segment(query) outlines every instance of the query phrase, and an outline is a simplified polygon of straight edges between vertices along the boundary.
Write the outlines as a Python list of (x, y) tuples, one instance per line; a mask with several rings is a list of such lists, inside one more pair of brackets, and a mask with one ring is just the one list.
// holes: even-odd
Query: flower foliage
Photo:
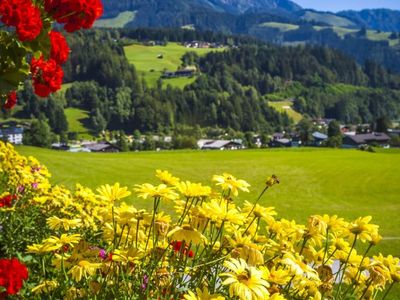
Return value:
[[(349, 222), (336, 216), (322, 215), (310, 216), (305, 225), (277, 217), (274, 208), (263, 206), (259, 201), (265, 192), (279, 183), (278, 177), (268, 177), (264, 190), (255, 202), (245, 201), (242, 207), (236, 195), (245, 196), (251, 186), (245, 181), (226, 173), (214, 176), (215, 186), (210, 186), (181, 180), (166, 171), (156, 171), (160, 184), (143, 184), (132, 187), (133, 193), (119, 184), (101, 186), (95, 191), (77, 184), (74, 190), (50, 184), (48, 170), (34, 159), (21, 156), (9, 145), (0, 142), (1, 195), (0, 220), (2, 226), (0, 238), (0, 253), (6, 257), (0, 260), (0, 292), (17, 293), (27, 298), (83, 299), (87, 298), (108, 299), (219, 299), (374, 299), (379, 292), (384, 292), (400, 281), (400, 261), (397, 257), (378, 255), (367, 257), (368, 251), (380, 241), (378, 226), (371, 223), (371, 217), (363, 217)], [(152, 206), (152, 210), (141, 209), (126, 203), (135, 203), (134, 199), (142, 198)], [(27, 279), (26, 263), (30, 276), (28, 283), (21, 289), (23, 281)], [(166, 214), (163, 209), (171, 210), (174, 205), (176, 212), (172, 215)], [(22, 228), (17, 236), (13, 233), (16, 226)], [(14, 258), (18, 254), (23, 264)], [(14, 269), (9, 272), (11, 261)]]
[(34, 90), (38, 96), (45, 97), (61, 88), (63, 74), (61, 66), (68, 59), (69, 47), (62, 33), (52, 30), (53, 23), (57, 22), (63, 24), (66, 31), (71, 32), (92, 27), (95, 20), (100, 17), (103, 11), (101, 0), (47, 0), (43, 1), (25, 0), (1, 0), (0, 5), (0, 18), (1, 26), (7, 26), (6, 30), (0, 30), (0, 106), (10, 110), (16, 103), (16, 91), (22, 82), (32, 75)]

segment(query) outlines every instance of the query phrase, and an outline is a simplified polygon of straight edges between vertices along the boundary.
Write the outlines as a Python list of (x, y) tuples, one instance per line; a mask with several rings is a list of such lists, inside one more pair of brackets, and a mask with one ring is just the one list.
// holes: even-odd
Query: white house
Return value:
[(23, 133), (24, 129), (21, 127), (10, 127), (8, 128), (4, 128), (0, 129), (0, 139), (5, 140), (7, 140), (9, 143), (17, 145), (21, 145), (23, 140)]
[[(208, 141), (200, 143), (198, 141), (199, 148), (203, 150), (232, 150), (243, 149), (243, 145), (239, 141), (229, 140), (208, 140)], [(203, 144), (202, 145), (202, 146), (199, 145)]]

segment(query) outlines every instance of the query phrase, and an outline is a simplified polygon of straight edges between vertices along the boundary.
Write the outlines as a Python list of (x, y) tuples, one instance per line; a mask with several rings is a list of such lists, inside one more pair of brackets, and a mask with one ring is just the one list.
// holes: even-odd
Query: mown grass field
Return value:
[(303, 117), (302, 115), (293, 109), (293, 102), (291, 101), (273, 101), (275, 102), (270, 101), (269, 100), (268, 105), (280, 112), (286, 112), (290, 118), (292, 118), (295, 123), (298, 123)]
[(86, 126), (89, 120), (89, 113), (86, 111), (80, 109), (74, 108), (66, 108), (64, 111), (67, 119), (69, 128), (69, 132), (74, 132), (78, 133), (78, 137), (83, 138), (88, 138), (92, 137), (92, 135), (90, 131), (87, 126)]
[(291, 24), (287, 23), (271, 22), (266, 22), (261, 24), (258, 26), (265, 27), (274, 28), (278, 29), (282, 32), (285, 32), (299, 29), (299, 25)]
[(345, 27), (347, 27), (355, 25), (353, 22), (346, 18), (334, 15), (334, 14), (329, 13), (317, 12), (307, 11), (301, 18), (301, 19), (309, 21), (323, 22), (332, 26)]
[[(172, 71), (176, 71), (181, 64), (182, 63), (181, 58), (186, 52), (193, 51), (200, 55), (204, 55), (211, 51), (221, 51), (221, 49), (191, 48), (187, 48), (177, 43), (170, 42), (165, 46), (147, 46), (140, 44), (135, 44), (124, 47), (126, 56), (130, 63), (134, 64), (137, 71), (142, 75), (143, 75), (147, 83), (152, 86), (155, 86), (157, 81), (165, 70)], [(163, 81), (164, 87), (168, 84), (178, 87), (182, 87), (194, 81), (194, 78), (185, 78), (166, 79)], [(161, 54), (163, 58), (158, 58)]]
[[(154, 175), (156, 169), (166, 169), (182, 179), (198, 182), (209, 183), (212, 175), (228, 172), (251, 183), (251, 193), (242, 193), (238, 201), (249, 200), (254, 201), (258, 194), (263, 189), (265, 177), (272, 174), (279, 176), (281, 183), (267, 192), (261, 203), (267, 206), (274, 206), (281, 217), (293, 219), (304, 224), (310, 214), (336, 214), (350, 220), (360, 216), (373, 215), (373, 222), (380, 225), (381, 234), (385, 237), (377, 250), (400, 256), (400, 203), (399, 199), (400, 191), (400, 151), (395, 151), (376, 153), (363, 152), (354, 150), (302, 149), (268, 150), (222, 151), (211, 152), (195, 151), (148, 152), (111, 154), (77, 153), (67, 153), (28, 147), (18, 147), (21, 154), (35, 156), (48, 167), (53, 175), (52, 182), (72, 187), (78, 182), (94, 189), (102, 184), (118, 182), (132, 189), (135, 184), (147, 182), (156, 183)], [(137, 206), (150, 208), (153, 203), (130, 196), (129, 201)], [(164, 204), (164, 208), (168, 210), (172, 207)]]
[(126, 11), (120, 13), (115, 17), (114, 18), (110, 18), (100, 19), (95, 22), (94, 27), (105, 28), (122, 28), (127, 24), (135, 19), (136, 13), (136, 11)]
[[(332, 15), (326, 14), (330, 20), (326, 22), (325, 17), (322, 13), (321, 18), (323, 17), (323, 22), (331, 23), (331, 26), (313, 26), (314, 29), (318, 31), (326, 29), (332, 29), (337, 35), (343, 39), (346, 35), (351, 34), (356, 34), (360, 29), (347, 28), (346, 22), (344, 18), (335, 17), (339, 19), (332, 18), (331, 19)], [(374, 30), (367, 30), (366, 38), (372, 41), (387, 41), (391, 47), (398, 46), (400, 43), (400, 39), (390, 39), (391, 32), (381, 32)], [(286, 32), (300, 29), (299, 26), (294, 24), (277, 22), (266, 22), (259, 24), (259, 27), (262, 27), (278, 29), (281, 32)]]

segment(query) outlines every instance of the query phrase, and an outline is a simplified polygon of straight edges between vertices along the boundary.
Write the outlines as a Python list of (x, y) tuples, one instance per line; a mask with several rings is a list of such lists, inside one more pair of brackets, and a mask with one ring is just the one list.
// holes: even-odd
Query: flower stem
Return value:
[(254, 204), (252, 208), (247, 217), (247, 218), (251, 215), (259, 201), (263, 195), (267, 190), (269, 187), (270, 186), (266, 186), (260, 194)]
[[(354, 249), (357, 239), (357, 234), (355, 234), (354, 239), (354, 241), (348, 255), (343, 268), (342, 271), (343, 273), (341, 277), (340, 278), (339, 285), (336, 294), (335, 299), (338, 299), (338, 296), (340, 292), (342, 281), (343, 283), (343, 278), (344, 278), (347, 265), (353, 249)], [(340, 274), (340, 270), (339, 268), (338, 275)], [(361, 296), (360, 300), (362, 298)]]
[(324, 264), (325, 258), (327, 254), (328, 250), (329, 236), (329, 228), (327, 227), (326, 231), (326, 235), (325, 248), (324, 255), (322, 261), (324, 266)]
[[(356, 280), (356, 284), (359, 280), (362, 274), (361, 268), (362, 266), (362, 264), (367, 254), (373, 245), (371, 243), (365, 252), (361, 261), (358, 268), (357, 272), (355, 276)], [(347, 294), (347, 293), (351, 287), (350, 285), (346, 290), (344, 296), (348, 295)], [(352, 294), (355, 292), (356, 288), (356, 286), (355, 284)]]
[(249, 224), (245, 231), (244, 231), (243, 235), (246, 234), (249, 229), (253, 223), (256, 219), (258, 217), (255, 216)]
[(383, 300), (385, 300), (390, 291), (394, 285), (394, 282), (392, 282), (388, 289), (386, 291), (382, 299)]
[(157, 198), (154, 198), (153, 207), (153, 214), (152, 219), (149, 230), (146, 242), (145, 248), (145, 252), (146, 252), (148, 245), (148, 243), (150, 239), (150, 235), (152, 235), (154, 228), (155, 218), (157, 210), (159, 203), (160, 198), (159, 197), (155, 197)]

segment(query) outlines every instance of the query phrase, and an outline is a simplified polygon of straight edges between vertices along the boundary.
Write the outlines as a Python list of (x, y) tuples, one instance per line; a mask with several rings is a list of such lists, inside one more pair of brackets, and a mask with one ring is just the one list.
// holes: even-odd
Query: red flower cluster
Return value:
[(52, 31), (49, 34), (50, 41), (51, 43), (51, 47), (50, 58), (55, 60), (58, 64), (62, 64), (66, 62), (68, 58), (70, 49), (67, 43), (65, 38), (60, 32)]
[(61, 87), (63, 76), (63, 71), (61, 67), (55, 60), (51, 58), (46, 61), (42, 56), (38, 59), (32, 58), (31, 65), (31, 70), (33, 81), (34, 90), (37, 95), (41, 97), (47, 97), (51, 93), (56, 91), (60, 89)]
[(17, 294), (20, 289), (21, 289), (23, 285), (23, 281), (28, 278), (28, 270), (25, 265), (20, 263), (18, 259), (14, 258), (10, 259), (0, 259), (0, 286), (6, 288), (6, 295), (12, 295)]
[(31, 41), (35, 39), (40, 33), (42, 28), (42, 21), (39, 8), (34, 6), (31, 0), (2, 0), (0, 3), (0, 14), (1, 16), (0, 21), (9, 26), (15, 26), (18, 37), (21, 41)]
[(176, 252), (178, 252), (182, 253), (187, 256), (191, 258), (195, 257), (194, 256), (194, 253), (191, 249), (190, 251), (188, 245), (184, 244), (183, 245), (183, 241), (174, 241), (169, 245), (173, 246), (173, 250)]
[(6, 101), (4, 105), (3, 104), (3, 108), (8, 110), (13, 108), (16, 104), (17, 102), (17, 98), (16, 91), (11, 91), (13, 92), (10, 92)]
[(0, 198), (0, 207), (11, 207), (12, 205), (12, 201), (16, 199), (17, 199), (16, 195), (6, 195), (8, 196), (3, 196), (5, 197)]
[(101, 0), (67, 0), (69, 1), (61, 0), (45, 0), (45, 10), (59, 23), (64, 23), (64, 29), (69, 32), (73, 32), (82, 28), (86, 29), (91, 28), (95, 20), (101, 16), (103, 12), (103, 8)]
[(51, 43), (50, 60), (45, 60), (42, 55), (39, 59), (33, 58), (31, 62), (31, 70), (35, 94), (41, 97), (47, 97), (51, 93), (60, 90), (64, 73), (60, 65), (66, 62), (68, 58), (70, 49), (64, 37), (61, 33), (52, 30), (49, 34), (49, 38)]

